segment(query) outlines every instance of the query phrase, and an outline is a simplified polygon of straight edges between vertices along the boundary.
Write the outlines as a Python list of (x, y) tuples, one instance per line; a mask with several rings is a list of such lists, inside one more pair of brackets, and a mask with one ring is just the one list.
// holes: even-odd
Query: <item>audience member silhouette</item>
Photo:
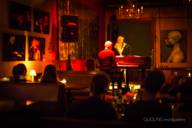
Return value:
[[(24, 109), (26, 113), (30, 115), (30, 114), (34, 115), (43, 116), (63, 116), (65, 111), (65, 103), (64, 98), (65, 100), (65, 94), (64, 96), (65, 91), (64, 86), (59, 86), (58, 95), (58, 101), (57, 102), (51, 101), (38, 101), (32, 104), (25, 107)], [(40, 82), (43, 83), (47, 84), (48, 83), (55, 83), (54, 85), (58, 85), (56, 83), (58, 82), (57, 80), (57, 76), (56, 69), (55, 65), (49, 64), (45, 67), (45, 68)]]
[(46, 66), (43, 73), (41, 80), (42, 83), (54, 83), (58, 82), (57, 77), (57, 73), (55, 65), (50, 64)]
[(12, 72), (13, 76), (13, 80), (16, 82), (25, 82), (26, 81), (26, 77), (27, 69), (25, 65), (26, 64), (20, 63), (18, 64), (17, 65), (13, 67)]
[(176, 93), (180, 93), (180, 97), (179, 97), (182, 103), (183, 103), (181, 107), (180, 106), (181, 111), (186, 112), (192, 112), (191, 108), (192, 106), (192, 81), (191, 77), (187, 77), (189, 78), (185, 78), (185, 80), (183, 80), (183, 84), (182, 82), (178, 89), (178, 92)]
[(92, 119), (101, 120), (110, 120), (117, 119), (117, 115), (115, 110), (111, 104), (105, 101), (105, 95), (108, 85), (110, 82), (108, 76), (108, 75), (103, 72), (99, 72), (93, 77), (90, 89), (90, 93), (91, 93), (89, 98), (83, 101), (81, 101), (77, 103), (72, 104), (70, 108), (69, 109), (68, 115), (71, 117), (76, 118)]
[(191, 111), (192, 105), (192, 81), (191, 77), (188, 77), (181, 75), (179, 79), (178, 80), (177, 86), (174, 86), (171, 91), (170, 93), (174, 93), (175, 97), (176, 95), (176, 100), (173, 101), (175, 102), (171, 102), (172, 104), (171, 103), (173, 114), (173, 119), (178, 119), (176, 118), (183, 119), (179, 121), (180, 127), (182, 124), (182, 127), (190, 127), (192, 122), (192, 115), (191, 117), (192, 109)]
[(125, 111), (125, 115), (124, 119), (128, 121), (134, 121), (143, 123), (152, 122), (161, 122), (165, 120), (163, 119), (170, 119), (172, 114), (170, 109), (168, 105), (160, 102), (156, 97), (157, 94), (160, 89), (164, 83), (165, 82), (165, 78), (163, 73), (161, 71), (157, 70), (154, 70), (149, 73), (144, 82), (143, 98), (141, 101), (137, 101), (133, 103), (126, 106)]

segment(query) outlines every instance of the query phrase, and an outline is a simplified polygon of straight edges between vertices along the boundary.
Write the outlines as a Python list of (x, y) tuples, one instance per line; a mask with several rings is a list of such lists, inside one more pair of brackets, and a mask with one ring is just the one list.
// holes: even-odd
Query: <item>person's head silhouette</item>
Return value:
[(154, 70), (152, 71), (148, 74), (148, 75), (145, 80), (144, 87), (144, 88), (148, 94), (149, 93), (155, 95), (160, 89), (164, 83), (165, 81), (165, 77), (163, 73), (164, 72), (162, 72), (159, 70)]
[(25, 76), (26, 78), (27, 69), (25, 65), (26, 64), (20, 63), (18, 64), (17, 65), (13, 67), (12, 73), (13, 75), (14, 81), (25, 81), (26, 80)]
[(50, 64), (46, 66), (44, 70), (43, 76), (42, 77), (41, 82), (50, 83), (48, 82), (52, 83), (57, 82), (57, 76), (56, 69), (55, 65)]
[(100, 72), (96, 74), (93, 78), (91, 84), (91, 92), (93, 96), (101, 96), (106, 93), (108, 86), (110, 82), (110, 80), (107, 74), (103, 72)]

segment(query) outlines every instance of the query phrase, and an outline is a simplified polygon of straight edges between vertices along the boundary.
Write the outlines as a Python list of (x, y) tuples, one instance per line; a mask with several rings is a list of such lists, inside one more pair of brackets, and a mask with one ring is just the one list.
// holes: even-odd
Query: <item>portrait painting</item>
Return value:
[(160, 46), (161, 51), (160, 56), (161, 62), (166, 63), (186, 63), (187, 61), (187, 31), (185, 30), (180, 29), (176, 30), (162, 30), (160, 33)]
[(30, 6), (25, 5), (10, 1), (8, 4), (9, 4), (9, 24), (10, 28), (14, 29), (25, 30), (30, 31), (31, 29), (31, 10)]
[(49, 21), (50, 23), (49, 18), (50, 17), (48, 12), (37, 9), (34, 9), (33, 13), (34, 21), (34, 26), (33, 24), (34, 28), (34, 31), (37, 32), (45, 34), (48, 34), (49, 32)]
[(34, 37), (30, 36), (29, 39), (29, 46), (28, 44), (29, 48), (29, 54), (28, 52), (29, 56), (29, 60), (36, 61), (40, 61), (42, 60), (44, 55), (45, 55), (45, 40), (44, 38)]
[(4, 61), (20, 61), (25, 60), (25, 36), (21, 35), (12, 34), (8, 33), (3, 33), (2, 37), (3, 37), (2, 53), (2, 57)]

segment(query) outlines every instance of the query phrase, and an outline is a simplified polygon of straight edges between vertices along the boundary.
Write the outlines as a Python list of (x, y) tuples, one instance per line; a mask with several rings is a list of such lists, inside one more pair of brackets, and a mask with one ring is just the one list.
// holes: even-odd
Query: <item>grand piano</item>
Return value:
[(125, 74), (124, 78), (125, 76), (125, 82), (128, 87), (129, 83), (129, 77), (128, 75), (129, 69), (135, 69), (133, 68), (140, 69), (141, 71), (141, 80), (145, 78), (145, 73), (146, 75), (145, 70), (146, 68), (150, 68), (151, 66), (151, 57), (142, 56), (136, 55), (128, 55), (124, 56), (116, 56), (115, 59), (117, 68), (125, 69), (124, 70)]
[(145, 68), (150, 68), (151, 64), (151, 59), (150, 57), (135, 55), (127, 55), (125, 56), (116, 56), (115, 58), (117, 66), (118, 67), (123, 67), (127, 68), (125, 67), (132, 68), (142, 68), (140, 67)]

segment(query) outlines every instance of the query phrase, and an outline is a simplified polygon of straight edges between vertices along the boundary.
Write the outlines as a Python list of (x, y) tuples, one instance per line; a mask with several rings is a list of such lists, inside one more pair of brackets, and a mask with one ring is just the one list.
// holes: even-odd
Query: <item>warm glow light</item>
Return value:
[(121, 5), (118, 10), (118, 14), (120, 17), (133, 18), (139, 18), (143, 13), (144, 7), (142, 6), (138, 6), (138, 3), (137, 5), (136, 0), (128, 0), (126, 5)]
[(27, 106), (33, 104), (33, 101), (31, 100), (26, 100), (26, 103), (25, 103)]
[(31, 80), (33, 83), (34, 81), (34, 77), (37, 75), (35, 70), (33, 69), (30, 70), (30, 75), (32, 79)]
[[(118, 85), (115, 81), (114, 85), (114, 89), (118, 89)], [(112, 82), (109, 86), (109, 90), (113, 90)]]
[(109, 87), (109, 90), (112, 90), (113, 88), (111, 84)]
[(139, 90), (141, 87), (141, 85), (139, 84), (135, 84), (134, 86), (134, 90)]
[(8, 77), (5, 77), (1, 78), (1, 81), (10, 81), (10, 78)]
[(135, 92), (140, 89), (141, 89), (141, 85), (137, 83), (129, 83), (129, 87), (131, 92)]
[(178, 72), (174, 72), (174, 76), (177, 76), (178, 74)]
[(118, 86), (116, 85), (114, 85), (114, 89), (118, 89)]
[(67, 81), (64, 77), (60, 82), (64, 84), (68, 83), (67, 82)]
[(33, 69), (31, 69), (30, 72), (30, 76), (36, 76), (36, 71)]
[(188, 76), (189, 77), (191, 77), (191, 73), (189, 71)]

